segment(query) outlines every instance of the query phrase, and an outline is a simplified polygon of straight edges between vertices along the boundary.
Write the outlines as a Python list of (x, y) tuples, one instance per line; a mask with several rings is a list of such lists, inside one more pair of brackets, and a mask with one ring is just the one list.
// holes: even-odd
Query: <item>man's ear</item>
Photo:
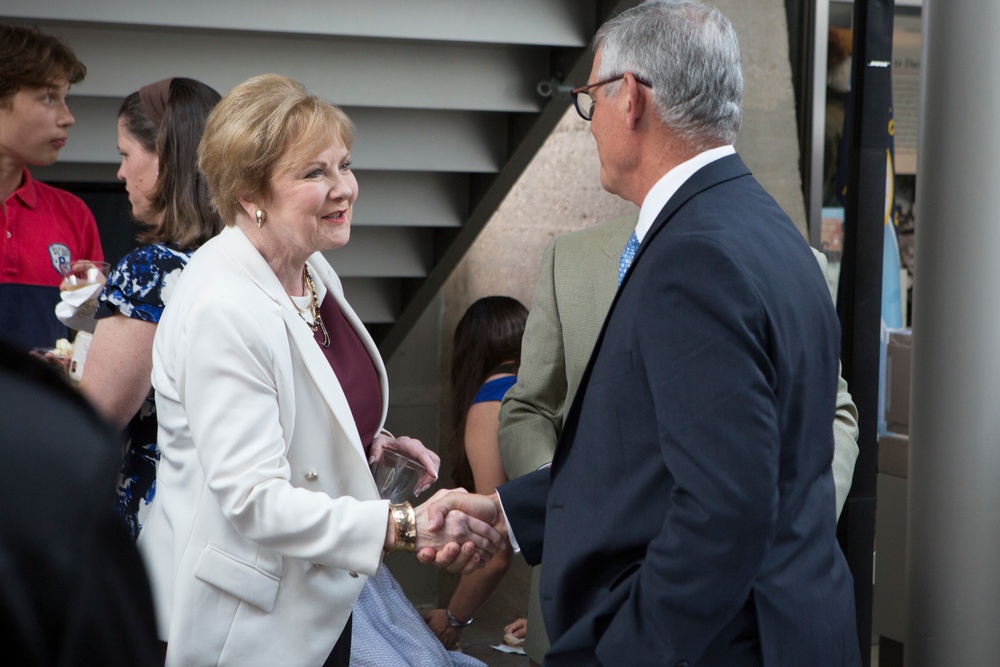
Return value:
[(649, 100), (642, 89), (642, 85), (637, 82), (631, 73), (627, 73), (623, 76), (621, 93), (626, 95), (626, 120), (628, 129), (635, 130), (638, 126), (647, 110)]

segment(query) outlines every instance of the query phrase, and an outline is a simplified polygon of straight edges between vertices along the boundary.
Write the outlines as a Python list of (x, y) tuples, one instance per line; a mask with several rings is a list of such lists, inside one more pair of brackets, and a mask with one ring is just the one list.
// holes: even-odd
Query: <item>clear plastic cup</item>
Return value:
[(111, 266), (108, 263), (88, 260), (76, 260), (71, 262), (67, 262), (60, 265), (60, 271), (63, 277), (63, 281), (60, 287), (63, 290), (74, 290), (97, 284), (104, 284)]
[(411, 498), (417, 482), (424, 470), (422, 464), (398, 452), (383, 450), (381, 458), (377, 463), (372, 464), (372, 472), (380, 497), (394, 503), (401, 503)]

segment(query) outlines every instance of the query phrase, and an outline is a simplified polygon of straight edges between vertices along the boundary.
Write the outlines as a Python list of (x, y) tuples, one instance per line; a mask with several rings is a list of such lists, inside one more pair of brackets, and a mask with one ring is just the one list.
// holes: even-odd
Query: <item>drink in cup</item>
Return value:
[(92, 285), (104, 284), (111, 265), (107, 263), (89, 260), (76, 260), (71, 262), (67, 262), (60, 265), (60, 270), (63, 276), (63, 281), (60, 287), (61, 290), (76, 290)]
[(389, 500), (393, 503), (402, 503), (411, 497), (417, 482), (424, 469), (422, 464), (398, 452), (383, 450), (381, 458), (378, 462), (372, 465), (372, 471), (380, 497)]

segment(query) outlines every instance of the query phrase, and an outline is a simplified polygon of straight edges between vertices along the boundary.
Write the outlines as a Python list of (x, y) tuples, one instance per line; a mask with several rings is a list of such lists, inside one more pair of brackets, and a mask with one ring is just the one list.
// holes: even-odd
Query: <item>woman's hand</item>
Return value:
[(453, 650), (457, 647), (459, 639), (461, 635), (462, 628), (453, 626), (449, 621), (445, 609), (432, 609), (424, 615), (424, 619), (433, 633), (434, 633), (447, 650)]
[(65, 355), (58, 355), (50, 351), (41, 352), (37, 350), (28, 351), (30, 356), (50, 366), (59, 367), (64, 371), (68, 372), (69, 367), (71, 360), (71, 356)]
[(515, 638), (523, 641), (526, 635), (527, 621), (525, 618), (520, 618), (504, 627), (505, 634), (510, 634)]
[(425, 447), (419, 440), (408, 437), (395, 438), (383, 432), (375, 437), (369, 449), (369, 463), (376, 463), (381, 459), (383, 451), (394, 451), (402, 454), (421, 463), (424, 467), (424, 471), (417, 483), (413, 496), (417, 496), (437, 481), (441, 462), (439, 456)]

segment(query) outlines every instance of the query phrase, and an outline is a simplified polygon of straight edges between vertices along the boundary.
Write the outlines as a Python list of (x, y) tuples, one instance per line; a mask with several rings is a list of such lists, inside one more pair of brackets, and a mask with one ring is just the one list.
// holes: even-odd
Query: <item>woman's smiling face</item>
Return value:
[(271, 196), (265, 207), (266, 224), (287, 248), (307, 256), (313, 252), (341, 248), (349, 241), (353, 206), (358, 194), (358, 185), (350, 166), (350, 152), (341, 141), (337, 140), (329, 146), (309, 159), (290, 163), (279, 163), (271, 177)]

